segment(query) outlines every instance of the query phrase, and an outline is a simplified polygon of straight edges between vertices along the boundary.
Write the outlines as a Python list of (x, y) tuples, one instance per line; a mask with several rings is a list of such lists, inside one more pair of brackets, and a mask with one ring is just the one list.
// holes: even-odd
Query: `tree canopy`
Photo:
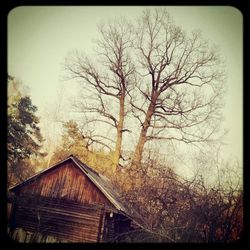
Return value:
[(83, 53), (77, 52), (66, 59), (65, 66), (69, 78), (78, 79), (83, 87), (84, 96), (77, 104), (79, 111), (83, 113), (87, 124), (96, 124), (105, 126), (106, 132), (115, 127), (116, 133), (111, 140), (110, 136), (99, 135), (104, 139), (114, 152), (114, 171), (119, 165), (119, 161), (122, 157), (122, 150), (123, 132), (132, 131), (124, 125), (131, 123), (133, 131), (139, 133), (131, 163), (138, 166), (143, 159), (143, 152), (148, 141), (165, 140), (177, 141), (189, 144), (194, 144), (211, 141), (219, 138), (218, 130), (221, 120), (221, 111), (223, 106), (224, 80), (224, 70), (219, 51), (202, 37), (201, 32), (197, 31), (188, 34), (175, 24), (165, 8), (152, 11), (148, 10), (144, 11), (141, 17), (134, 24), (124, 18), (101, 25), (99, 29), (101, 37), (96, 43), (96, 61), (92, 60)]
[[(18, 170), (23, 160), (27, 159), (32, 156), (42, 155), (41, 148), (41, 144), (43, 140), (39, 126), (39, 119), (36, 115), (37, 107), (33, 105), (30, 96), (22, 95), (20, 91), (16, 91), (17, 92), (9, 96), (8, 101), (8, 110), (7, 114), (8, 122), (7, 147), (8, 159), (8, 171), (9, 175), (13, 175), (20, 180), (21, 174)], [(10, 81), (9, 84), (13, 84)]]

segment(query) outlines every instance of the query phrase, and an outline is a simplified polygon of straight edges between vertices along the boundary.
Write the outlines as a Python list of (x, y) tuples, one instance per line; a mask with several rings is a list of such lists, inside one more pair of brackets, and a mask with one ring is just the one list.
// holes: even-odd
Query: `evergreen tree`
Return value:
[(39, 125), (39, 119), (36, 115), (37, 107), (33, 105), (30, 96), (23, 96), (18, 90), (14, 95), (10, 95), (8, 99), (8, 111), (7, 115), (8, 121), (7, 146), (8, 158), (8, 173), (9, 181), (14, 178), (18, 180), (22, 179), (22, 173), (20, 172), (22, 161), (29, 159), (32, 156), (40, 156), (44, 154), (40, 152), (41, 148), (41, 143), (43, 140), (38, 123)]

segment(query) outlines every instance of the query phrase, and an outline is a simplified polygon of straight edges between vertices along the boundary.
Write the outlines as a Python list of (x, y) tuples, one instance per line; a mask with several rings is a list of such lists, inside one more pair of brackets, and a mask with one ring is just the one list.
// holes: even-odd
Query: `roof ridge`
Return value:
[(84, 166), (86, 168), (88, 169), (86, 170), (89, 170), (94, 173), (100, 176), (100, 173), (99, 173), (95, 170), (90, 167), (84, 163), (79, 159), (73, 155), (68, 156), (71, 157), (80, 164)]

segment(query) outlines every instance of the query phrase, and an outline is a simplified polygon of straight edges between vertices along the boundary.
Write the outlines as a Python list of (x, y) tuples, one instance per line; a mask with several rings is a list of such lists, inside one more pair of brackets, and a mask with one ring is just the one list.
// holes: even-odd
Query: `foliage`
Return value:
[(62, 139), (61, 143), (55, 150), (51, 160), (53, 164), (58, 161), (62, 160), (72, 154), (91, 167), (101, 173), (105, 173), (107, 176), (112, 176), (110, 166), (112, 163), (112, 153), (105, 153), (102, 149), (97, 149), (92, 145), (95, 143), (95, 139), (85, 134), (80, 128), (76, 121), (70, 120), (64, 123), (63, 122), (63, 127), (64, 131), (62, 135)]
[(40, 131), (39, 124), (39, 119), (36, 115), (37, 107), (33, 105), (30, 96), (22, 96), (19, 91), (13, 95), (10, 95), (8, 101), (8, 132), (7, 136), (8, 164), (8, 171), (9, 177), (13, 177), (18, 180), (23, 179), (23, 171), (20, 170), (26, 165), (24, 161), (33, 156), (40, 156), (44, 154), (40, 150), (43, 139)]

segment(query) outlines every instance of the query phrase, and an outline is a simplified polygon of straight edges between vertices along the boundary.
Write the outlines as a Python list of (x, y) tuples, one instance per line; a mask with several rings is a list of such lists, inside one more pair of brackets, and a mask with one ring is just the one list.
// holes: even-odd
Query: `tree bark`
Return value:
[(125, 113), (124, 109), (125, 95), (126, 94), (122, 95), (121, 94), (120, 103), (119, 118), (117, 128), (117, 135), (115, 149), (113, 161), (113, 165), (112, 169), (113, 173), (116, 171), (119, 165), (119, 160), (121, 155), (122, 139), (123, 130), (124, 122)]
[(154, 91), (153, 92), (151, 95), (151, 101), (146, 114), (145, 119), (142, 125), (138, 142), (136, 146), (135, 152), (133, 156), (132, 163), (132, 165), (136, 165), (135, 166), (139, 165), (142, 159), (142, 155), (144, 146), (147, 140), (147, 132), (150, 125), (150, 122), (155, 110), (156, 101), (159, 95), (160, 94)]

